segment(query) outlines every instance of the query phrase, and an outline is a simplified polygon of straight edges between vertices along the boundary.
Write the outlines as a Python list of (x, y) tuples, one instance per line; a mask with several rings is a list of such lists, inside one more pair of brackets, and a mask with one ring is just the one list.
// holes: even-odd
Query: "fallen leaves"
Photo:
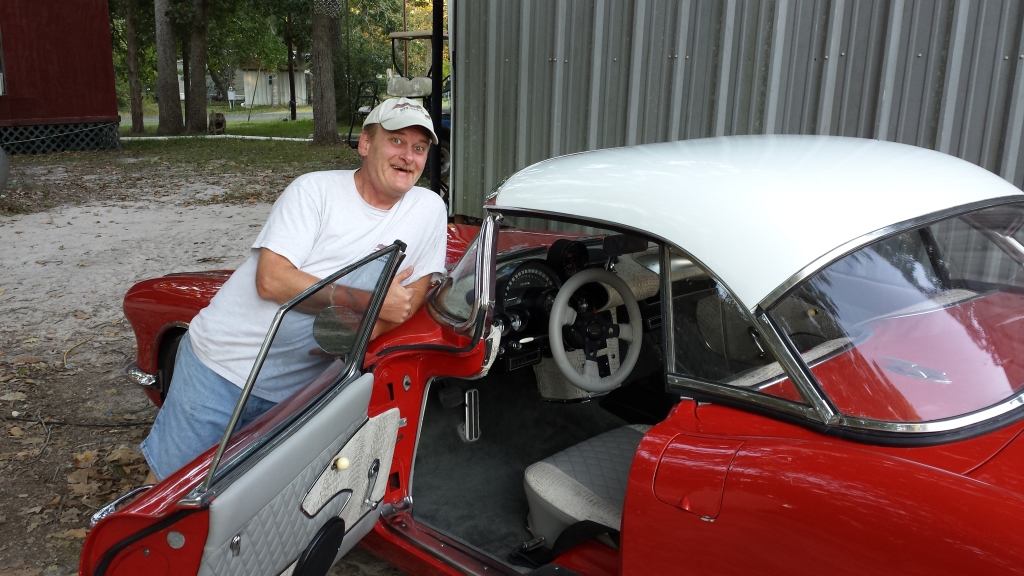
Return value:
[[(23, 401), (27, 399), (27, 397), (24, 393), (20, 392), (12, 392), (0, 396), (0, 401)], [(0, 382), (5, 381), (4, 379), (0, 379)]]
[(16, 437), (20, 437), (24, 436), (24, 432), (20, 427), (16, 426), (13, 427), (9, 429), (9, 434), (12, 436)]
[(77, 469), (87, 468), (93, 466), (98, 460), (98, 450), (88, 450), (81, 453), (73, 454), (73, 466)]
[(68, 475), (68, 486), (72, 494), (79, 495), (89, 495), (99, 492), (99, 485), (95, 482), (89, 483), (90, 475), (95, 471), (91, 468), (83, 468)]
[(13, 365), (34, 364), (42, 361), (44, 359), (42, 357), (34, 355), (21, 355), (16, 357), (13, 361)]
[(80, 320), (87, 319), (91, 317), (91, 315), (83, 311), (79, 310), (74, 312), (74, 316), (78, 319)]
[(75, 529), (70, 529), (63, 532), (48, 535), (47, 537), (67, 539), (85, 539), (88, 533), (88, 529), (84, 528), (79, 528)]

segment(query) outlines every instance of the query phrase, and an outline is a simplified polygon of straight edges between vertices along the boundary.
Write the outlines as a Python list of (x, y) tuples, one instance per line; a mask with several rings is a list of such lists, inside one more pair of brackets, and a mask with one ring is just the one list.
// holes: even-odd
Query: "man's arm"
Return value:
[(256, 287), (258, 295), (263, 299), (273, 301), (281, 306), (320, 280), (314, 276), (298, 269), (286, 258), (266, 248), (261, 248), (256, 273)]
[[(256, 273), (256, 286), (258, 295), (263, 299), (273, 301), (280, 305), (288, 301), (320, 280), (314, 276), (298, 269), (286, 258), (266, 248), (261, 248)], [(403, 323), (417, 311), (423, 302), (430, 285), (429, 274), (407, 286), (400, 284), (413, 273), (412, 268), (407, 268), (396, 275), (389, 289), (371, 337), (373, 338)]]

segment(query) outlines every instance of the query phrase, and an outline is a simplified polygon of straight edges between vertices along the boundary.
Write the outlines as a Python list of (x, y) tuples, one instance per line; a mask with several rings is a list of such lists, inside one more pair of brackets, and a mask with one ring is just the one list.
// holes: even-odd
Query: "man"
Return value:
[[(391, 285), (373, 331), (374, 337), (406, 321), (422, 304), (433, 275), (444, 271), (447, 212), (442, 200), (431, 191), (414, 186), (422, 173), (431, 141), (438, 144), (429, 115), (419, 103), (403, 98), (384, 101), (367, 116), (357, 148), (363, 163), (358, 170), (315, 172), (298, 177), (282, 194), (252, 247), (252, 255), (228, 280), (206, 308), (198, 313), (179, 346), (171, 385), (164, 404), (142, 449), (151, 471), (146, 483), (162, 480), (217, 442), (222, 436), (273, 317), (279, 306), (336, 270), (353, 263), (397, 239), (407, 243), (406, 259)], [(294, 356), (276, 358), (272, 347), (238, 425), (244, 425), (311, 381), (310, 370), (320, 369), (315, 358), (303, 364)]]

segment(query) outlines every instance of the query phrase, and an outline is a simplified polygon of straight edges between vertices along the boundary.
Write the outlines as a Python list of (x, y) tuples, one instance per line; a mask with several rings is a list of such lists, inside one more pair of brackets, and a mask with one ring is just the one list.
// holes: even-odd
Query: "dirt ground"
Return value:
[[(197, 170), (168, 169), (160, 164), (112, 153), (109, 162), (64, 163), (59, 155), (46, 163), (11, 158), (12, 174), (6, 190), (0, 190), (0, 209), (5, 202), (17, 204), (24, 214), (0, 216), (0, 390), (0, 576), (50, 576), (75, 574), (90, 515), (107, 502), (141, 482), (148, 470), (138, 448), (156, 413), (156, 408), (120, 374), (123, 366), (135, 358), (134, 336), (120, 309), (124, 292), (136, 281), (174, 271), (234, 268), (243, 261), (271, 206), (265, 201), (227, 193), (230, 189), (280, 190), (295, 175), (258, 173), (205, 175)], [(358, 549), (331, 573), (362, 574), (399, 574), (379, 560)]]

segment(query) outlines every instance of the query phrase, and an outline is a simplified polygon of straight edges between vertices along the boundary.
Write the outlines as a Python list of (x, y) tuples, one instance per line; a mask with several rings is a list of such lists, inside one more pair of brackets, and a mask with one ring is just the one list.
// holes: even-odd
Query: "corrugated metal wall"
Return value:
[(515, 171), (543, 159), (572, 152), (634, 144), (734, 134), (781, 133), (826, 134), (885, 139), (936, 149), (975, 162), (1022, 187), (1024, 176), (1024, 0), (451, 0), (454, 97), (452, 212), (479, 216), (487, 191)]

